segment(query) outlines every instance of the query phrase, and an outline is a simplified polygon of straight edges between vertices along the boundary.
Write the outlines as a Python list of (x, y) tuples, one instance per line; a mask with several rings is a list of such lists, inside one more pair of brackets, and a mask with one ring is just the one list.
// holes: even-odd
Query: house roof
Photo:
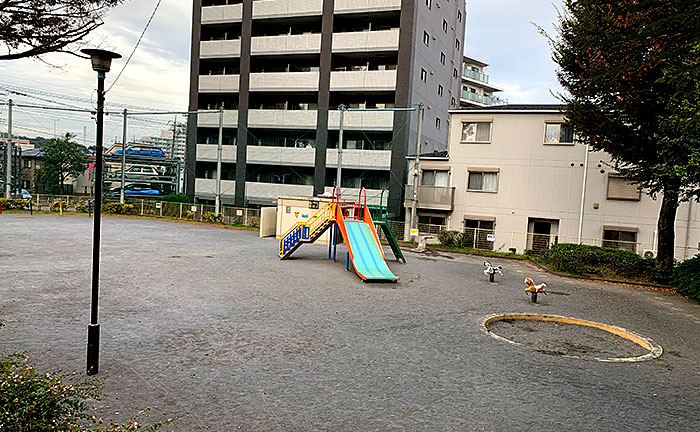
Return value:
[(448, 111), (451, 113), (462, 113), (474, 111), (485, 112), (513, 113), (518, 112), (548, 112), (563, 113), (566, 105), (560, 104), (510, 104), (508, 105), (503, 105), (480, 107), (472, 107)]

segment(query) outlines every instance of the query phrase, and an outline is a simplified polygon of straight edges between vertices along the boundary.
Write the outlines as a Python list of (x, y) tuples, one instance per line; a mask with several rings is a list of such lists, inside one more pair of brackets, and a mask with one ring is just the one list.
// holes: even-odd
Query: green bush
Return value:
[(694, 257), (681, 263), (674, 269), (673, 276), (673, 283), (681, 293), (688, 297), (700, 302), (700, 253)]
[(207, 222), (214, 223), (221, 223), (223, 220), (223, 216), (220, 214), (216, 214), (213, 212), (207, 212), (202, 215), (202, 219)]
[(132, 204), (110, 203), (103, 206), (102, 210), (107, 213), (116, 214), (122, 214), (124, 215), (133, 214), (137, 213), (135, 208)]
[(76, 211), (80, 212), (87, 213), (88, 211), (92, 206), (92, 205), (89, 200), (81, 200), (76, 203), (75, 206)]
[(28, 209), (30, 204), (30, 200), (20, 199), (16, 199), (0, 198), (0, 204), (4, 210), (10, 210), (17, 209), (19, 210), (24, 209)]
[(164, 196), (159, 199), (162, 201), (172, 202), (185, 203), (189, 203), (191, 202), (189, 198), (186, 194), (170, 194)]
[(79, 423), (90, 418), (85, 412), (89, 408), (87, 400), (99, 398), (99, 382), (79, 379), (74, 375), (68, 375), (60, 373), (39, 373), (29, 364), (27, 355), (13, 354), (0, 358), (0, 429), (10, 431), (80, 431)]
[(461, 241), (462, 233), (458, 231), (451, 231), (443, 230), (438, 233), (438, 240), (442, 245), (449, 246), (456, 246), (456, 247), (460, 246)]
[(65, 212), (68, 208), (68, 202), (60, 200), (56, 200), (58, 201), (53, 201), (49, 206), (50, 211), (54, 212), (58, 212), (62, 209)]
[(593, 246), (573, 244), (555, 244), (548, 250), (534, 252), (527, 250), (526, 254), (533, 254), (536, 259), (543, 262), (556, 271), (577, 275), (619, 279), (625, 279), (650, 282), (658, 281), (661, 277), (655, 269), (655, 260), (643, 258), (631, 251)]

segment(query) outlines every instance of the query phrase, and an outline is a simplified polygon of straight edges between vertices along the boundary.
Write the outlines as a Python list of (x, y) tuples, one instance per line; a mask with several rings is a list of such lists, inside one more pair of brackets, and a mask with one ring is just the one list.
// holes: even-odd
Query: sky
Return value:
[[(558, 103), (552, 92), (560, 91), (547, 40), (537, 32), (534, 22), (552, 33), (560, 0), (467, 0), (467, 20), (466, 53), (489, 63), (490, 83), (505, 89), (498, 95), (513, 103)], [(122, 140), (121, 116), (115, 115), (125, 108), (149, 110), (186, 110), (188, 102), (190, 41), (192, 8), (192, 0), (162, 0), (158, 10), (136, 52), (121, 76), (107, 95), (107, 109), (115, 114), (107, 117), (105, 125), (105, 144)], [(49, 54), (41, 60), (25, 59), (0, 62), (0, 102), (11, 98), (17, 103), (40, 105), (60, 103), (72, 106), (95, 106), (96, 73), (91, 69), (89, 61), (66, 54)], [(85, 45), (109, 49), (121, 54), (124, 58), (114, 61), (106, 82), (107, 89), (113, 83), (132, 51), (158, 0), (128, 0), (105, 16), (104, 25), (87, 37)], [(53, 136), (55, 130), (58, 135), (68, 132), (75, 134), (80, 143), (84, 138), (87, 144), (93, 141), (95, 125), (89, 114), (56, 112), (29, 108), (16, 108), (14, 112), (14, 135)], [(161, 115), (130, 121), (128, 136), (156, 135), (175, 120), (174, 116)], [(0, 106), (0, 130), (7, 132), (7, 106)], [(8, 85), (16, 92), (34, 95), (29, 97), (7, 92)]]

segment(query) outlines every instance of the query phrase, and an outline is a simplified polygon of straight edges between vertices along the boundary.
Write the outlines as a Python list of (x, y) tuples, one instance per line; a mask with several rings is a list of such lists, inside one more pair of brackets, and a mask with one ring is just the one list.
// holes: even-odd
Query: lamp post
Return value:
[(120, 54), (100, 49), (82, 49), (81, 52), (90, 56), (93, 70), (97, 72), (98, 76), (96, 123), (96, 148), (95, 173), (95, 198), (93, 234), (92, 290), (91, 319), (88, 328), (87, 357), (87, 366), (86, 371), (88, 375), (94, 375), (98, 373), (99, 363), (99, 342), (100, 328), (98, 322), (99, 267), (100, 257), (101, 204), (102, 196), (103, 150), (103, 125), (105, 93), (104, 88), (105, 75), (110, 69), (112, 59), (122, 58)]

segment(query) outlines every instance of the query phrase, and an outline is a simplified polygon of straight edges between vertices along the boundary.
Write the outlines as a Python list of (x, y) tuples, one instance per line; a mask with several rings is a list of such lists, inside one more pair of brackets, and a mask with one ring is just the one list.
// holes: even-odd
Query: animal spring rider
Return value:
[(497, 266), (493, 266), (490, 262), (486, 261), (484, 263), (485, 268), (484, 273), (485, 275), (489, 276), (489, 281), (492, 283), (496, 282), (495, 281), (495, 274), (498, 274), (503, 277), (502, 268), (503, 267), (499, 265)]
[(531, 296), (530, 298), (532, 303), (537, 303), (537, 297), (538, 293), (542, 293), (548, 295), (545, 289), (547, 284), (543, 283), (536, 286), (531, 278), (526, 278), (523, 282), (529, 286), (525, 290), (526, 294)]

